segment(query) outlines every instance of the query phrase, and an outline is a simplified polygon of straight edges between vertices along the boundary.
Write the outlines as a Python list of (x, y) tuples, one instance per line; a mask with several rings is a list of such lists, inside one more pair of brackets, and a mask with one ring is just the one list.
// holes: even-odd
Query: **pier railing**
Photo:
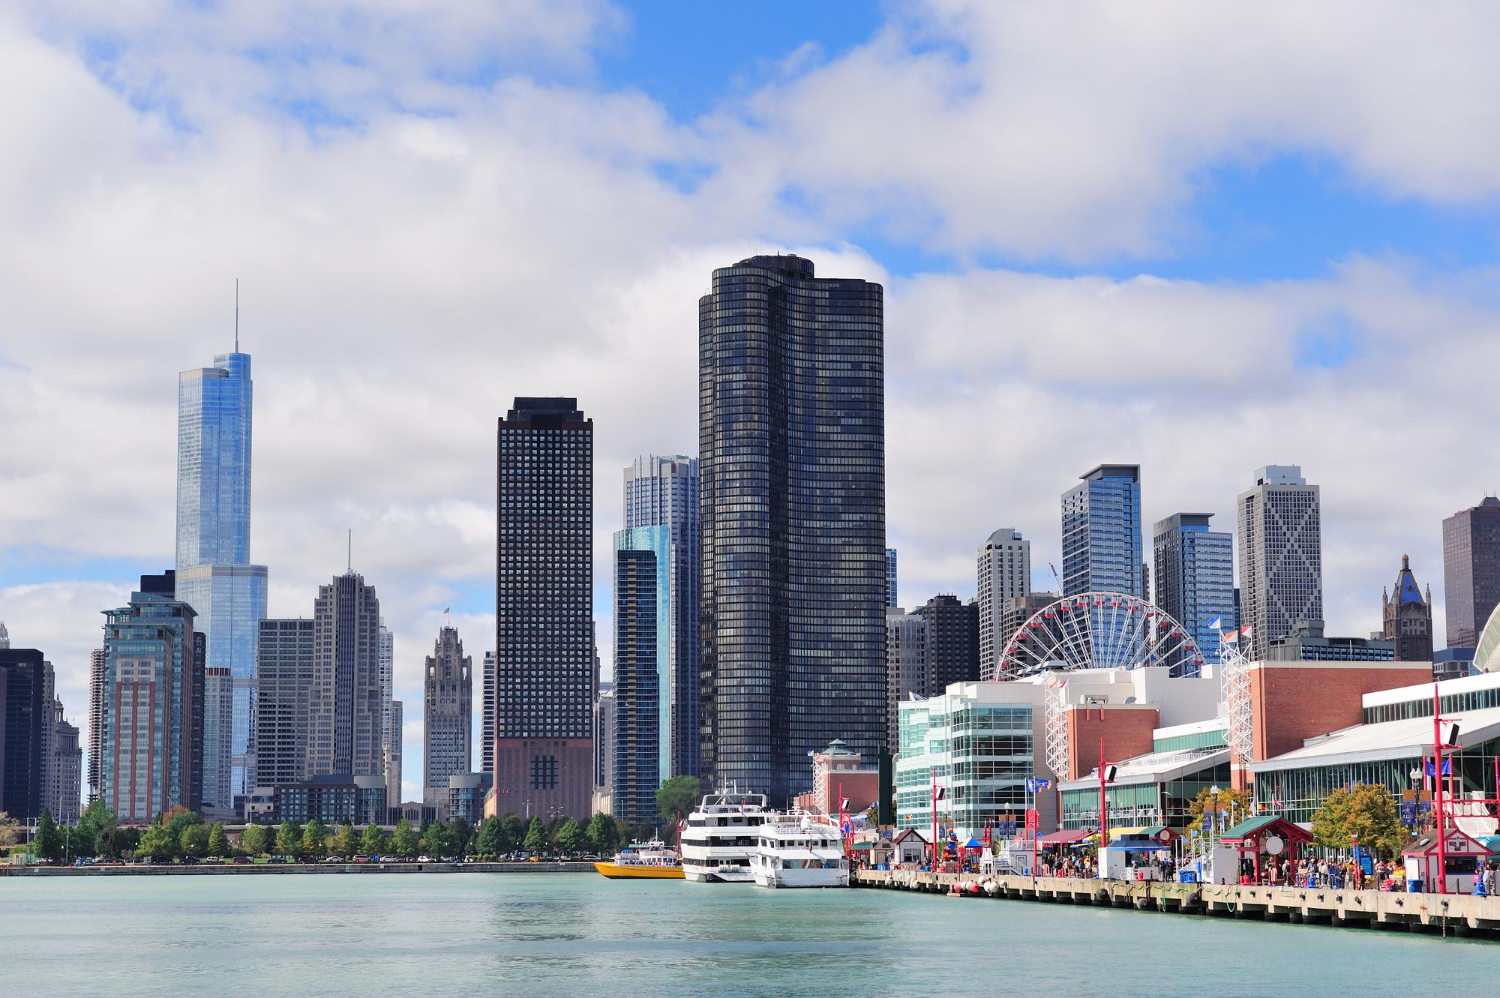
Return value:
[(1491, 934), (1500, 939), (1500, 898), (1453, 894), (1407, 893), (1319, 888), (1189, 884), (931, 872), (912, 870), (881, 871), (857, 870), (850, 881), (857, 887), (921, 891), (971, 898), (997, 898), (1038, 902), (1098, 905), (1148, 911), (1347, 926), (1452, 932), (1456, 935)]

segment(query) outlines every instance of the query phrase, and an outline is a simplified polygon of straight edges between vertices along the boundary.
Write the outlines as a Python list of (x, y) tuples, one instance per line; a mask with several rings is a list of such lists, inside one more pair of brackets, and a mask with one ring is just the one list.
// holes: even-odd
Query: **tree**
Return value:
[(180, 832), (179, 841), (179, 853), (184, 856), (190, 856), (194, 858), (202, 858), (208, 855), (210, 831), (206, 826), (198, 824), (185, 826)]
[(437, 822), (429, 825), (422, 838), (422, 842), (425, 853), (435, 858), (441, 858), (451, 856), (455, 853), (455, 846), (452, 833), (448, 825), (441, 822)]
[(506, 814), (501, 820), (502, 838), (501, 851), (508, 853), (519, 851), (523, 846), (527, 829), (519, 816), (512, 812)]
[(231, 856), (233, 849), (221, 823), (214, 823), (208, 830), (207, 850), (209, 855), (219, 857), (226, 857)]
[(63, 837), (52, 817), (50, 809), (43, 807), (33, 845), (37, 855), (46, 862), (52, 863), (62, 859), (64, 851)]
[(302, 839), (302, 854), (310, 858), (320, 858), (325, 854), (328, 836), (328, 830), (318, 819), (312, 819), (305, 828)]
[(528, 828), (523, 841), (523, 850), (533, 854), (541, 854), (546, 848), (548, 841), (544, 825), (539, 817), (533, 817)]
[(352, 858), (357, 852), (357, 838), (351, 822), (344, 822), (334, 836), (330, 852), (344, 859)]
[(617, 846), (619, 837), (618, 830), (613, 818), (601, 812), (596, 814), (590, 822), (587, 831), (587, 837), (590, 844), (596, 852), (602, 855), (607, 855), (613, 853)]
[(134, 827), (121, 827), (117, 826), (110, 831), (106, 837), (108, 841), (100, 850), (102, 856), (115, 859), (131, 857), (137, 852), (141, 835), (141, 830)]
[(691, 812), (697, 805), (701, 787), (698, 778), (693, 776), (674, 776), (663, 782), (656, 792), (656, 799), (659, 818), (671, 826), (673, 830), (669, 838), (675, 842), (677, 821)]
[(16, 843), (19, 837), (20, 824), (18, 820), (9, 816), (8, 812), (0, 811), (0, 849), (8, 848)]
[(1348, 788), (1338, 788), (1325, 796), (1319, 810), (1313, 814), (1312, 829), (1316, 843), (1324, 848), (1351, 850), (1356, 839), (1360, 845), (1386, 859), (1395, 856), (1404, 845), (1407, 837), (1394, 800), (1384, 785), (1357, 783)]
[(417, 855), (419, 848), (419, 839), (417, 834), (405, 817), (402, 817), (395, 827), (391, 843), (391, 849), (398, 856), (404, 859), (411, 859)]
[(369, 856), (379, 856), (386, 852), (388, 844), (388, 837), (381, 825), (374, 822), (365, 827), (361, 836), (360, 847), (362, 854)]
[(251, 824), (246, 827), (240, 836), (239, 843), (240, 850), (252, 857), (258, 856), (266, 853), (269, 845), (267, 829), (261, 825)]
[(161, 863), (175, 858), (178, 846), (178, 842), (169, 829), (159, 822), (148, 827), (141, 835), (135, 849), (136, 854), (154, 863)]
[(1216, 798), (1209, 787), (1202, 790), (1188, 804), (1188, 828), (1201, 828), (1201, 819), (1204, 811), (1211, 811), (1216, 807), (1220, 812), (1229, 811), (1227, 827), (1232, 826), (1254, 815), (1255, 811), (1252, 794), (1247, 790), (1220, 787)]
[(503, 831), (500, 819), (492, 816), (486, 819), (481, 825), (476, 839), (474, 852), (478, 855), (484, 857), (497, 857), (502, 850), (503, 840)]
[(449, 824), (449, 830), (453, 844), (454, 854), (461, 857), (471, 853), (474, 836), (474, 829), (463, 817), (454, 817)]
[(101, 798), (94, 801), (82, 814), (73, 835), (73, 851), (79, 855), (105, 856), (108, 852), (113, 831), (117, 826), (117, 817)]
[(294, 858), (301, 854), (303, 831), (299, 826), (290, 821), (283, 821), (277, 833), (275, 846), (277, 855), (285, 857)]
[(583, 827), (574, 818), (568, 818), (557, 832), (555, 839), (556, 844), (563, 855), (571, 855), (583, 851), (587, 845), (587, 838)]

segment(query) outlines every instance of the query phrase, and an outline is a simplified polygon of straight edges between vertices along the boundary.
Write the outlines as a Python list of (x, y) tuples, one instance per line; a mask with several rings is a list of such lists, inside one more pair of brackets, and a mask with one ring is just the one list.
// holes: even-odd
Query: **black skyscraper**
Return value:
[(1500, 599), (1500, 499), (1486, 496), (1478, 506), (1457, 512), (1443, 521), (1446, 622), (1446, 639), (1449, 647), (1474, 648), (1487, 621)]
[(978, 603), (963, 603), (954, 595), (938, 595), (916, 610), (927, 622), (927, 655), (932, 683), (930, 695), (941, 695), (951, 683), (978, 681), (980, 677)]
[(584, 820), (591, 814), (594, 768), (591, 741), (594, 687), (594, 654), (592, 616), (592, 426), (573, 398), (516, 398), (513, 409), (498, 423), (495, 790), (500, 813), (565, 814)]
[(43, 778), (50, 771), (43, 761), (44, 727), (51, 720), (44, 697), (46, 667), (40, 650), (0, 648), (0, 809), (17, 820), (28, 821), (39, 817), (43, 798)]
[(711, 293), (700, 299), (700, 457), (703, 558), (703, 762), (706, 773), (783, 802), (812, 783), (808, 754), (841, 737), (851, 750), (875, 759), (885, 738), (885, 579), (883, 376), (883, 288), (859, 279), (816, 279), (812, 262), (795, 256), (757, 256), (715, 271)]

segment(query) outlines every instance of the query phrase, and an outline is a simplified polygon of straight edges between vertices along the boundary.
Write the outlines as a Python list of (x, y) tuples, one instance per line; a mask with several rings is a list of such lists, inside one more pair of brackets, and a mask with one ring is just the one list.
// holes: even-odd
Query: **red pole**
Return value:
[(1446, 894), (1446, 846), (1442, 807), (1443, 783), (1443, 766), (1439, 684), (1434, 681), (1434, 779), (1435, 793), (1433, 805), (1438, 849), (1438, 893)]
[(1101, 736), (1099, 745), (1098, 770), (1100, 781), (1100, 841), (1098, 855), (1098, 871), (1099, 879), (1105, 879), (1105, 849), (1107, 845), (1107, 801), (1106, 794), (1104, 740)]
[(930, 868), (933, 872), (937, 872), (937, 799), (936, 770), (935, 765), (932, 769), (932, 819)]

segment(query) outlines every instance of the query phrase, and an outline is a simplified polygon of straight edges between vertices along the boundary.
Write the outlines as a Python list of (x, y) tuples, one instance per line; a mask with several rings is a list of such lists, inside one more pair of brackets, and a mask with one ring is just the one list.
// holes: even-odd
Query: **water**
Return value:
[(762, 995), (876, 996), (880, 995), (1277, 996), (1494, 994), (1500, 975), (1500, 943), (1448, 940), (1404, 933), (1298, 926), (870, 890), (768, 891), (752, 887), (608, 881), (590, 874), (417, 874), (73, 878), (0, 878), (0, 994), (45, 998), (73, 996), (262, 995), (288, 996), (403, 995), (647, 996)]

